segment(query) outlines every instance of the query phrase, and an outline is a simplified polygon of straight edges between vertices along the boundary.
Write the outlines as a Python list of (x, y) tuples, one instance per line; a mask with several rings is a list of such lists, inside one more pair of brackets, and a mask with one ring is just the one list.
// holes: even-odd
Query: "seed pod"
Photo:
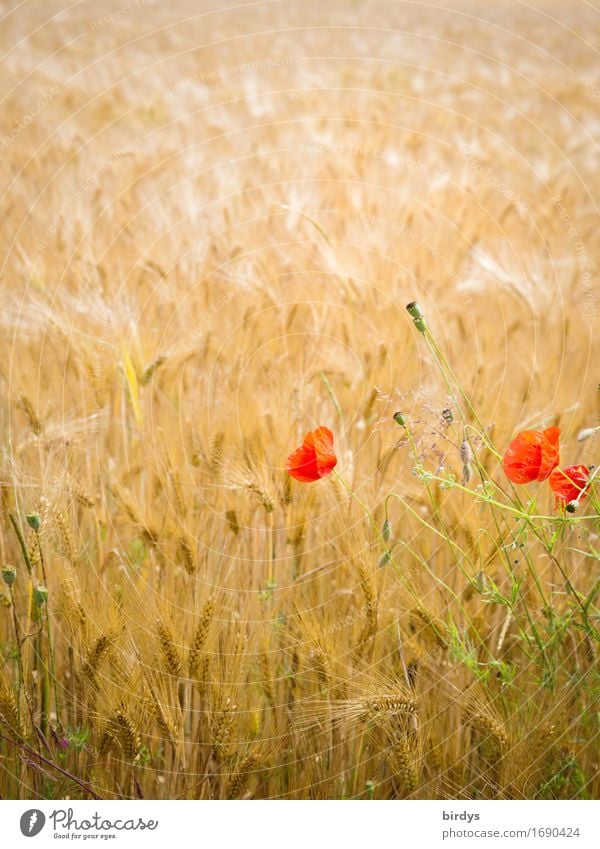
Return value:
[(386, 542), (390, 540), (392, 535), (392, 526), (390, 520), (386, 519), (383, 524), (382, 535), (384, 541)]
[(28, 524), (33, 530), (38, 531), (41, 526), (41, 518), (38, 512), (34, 512), (26, 515), (26, 520)]
[(406, 305), (406, 309), (413, 319), (416, 320), (422, 319), (424, 317), (421, 309), (417, 302), (411, 302)]
[(482, 570), (477, 573), (474, 580), (476, 588), (479, 593), (482, 593), (486, 591), (488, 584), (487, 574)]
[(385, 551), (381, 557), (380, 558), (378, 564), (379, 567), (382, 567), (386, 565), (391, 559), (391, 554), (389, 551)]
[(464, 465), (468, 465), (473, 461), (473, 456), (471, 448), (466, 438), (461, 444), (460, 449), (460, 457)]
[(579, 502), (576, 500), (570, 500), (566, 505), (566, 511), (570, 513), (575, 513), (579, 506)]
[(420, 307), (417, 302), (410, 302), (406, 307), (407, 310), (412, 317), (416, 328), (422, 333), (425, 333), (427, 328), (422, 311)]
[(43, 606), (47, 601), (48, 595), (48, 591), (46, 587), (39, 585), (34, 589), (33, 594), (33, 598), (35, 603), (37, 607)]
[(2, 577), (5, 583), (9, 587), (13, 585), (16, 579), (17, 574), (15, 566), (8, 565), (2, 568)]
[(396, 423), (401, 427), (405, 427), (405, 421), (401, 412), (400, 413), (399, 411), (394, 414), (393, 418)]

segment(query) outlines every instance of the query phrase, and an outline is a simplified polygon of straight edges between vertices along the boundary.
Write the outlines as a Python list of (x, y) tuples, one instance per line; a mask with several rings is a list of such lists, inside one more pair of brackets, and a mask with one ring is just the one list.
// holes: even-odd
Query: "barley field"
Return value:
[[(275, 0), (231, 6), (221, 0), (81, 2), (1, 3), (0, 540), (0, 797), (36, 799), (597, 799), (600, 794), (600, 496), (593, 466), (600, 460), (598, 156), (600, 133), (600, 16), (588, 2), (449, 2), (444, 5), (367, 0)], [(547, 479), (516, 485), (506, 474), (502, 457), (519, 431), (560, 428), (560, 464), (583, 467), (590, 484), (575, 498), (555, 500)], [(332, 431), (337, 465), (315, 482), (299, 482), (286, 469), (286, 458), (319, 426)]]

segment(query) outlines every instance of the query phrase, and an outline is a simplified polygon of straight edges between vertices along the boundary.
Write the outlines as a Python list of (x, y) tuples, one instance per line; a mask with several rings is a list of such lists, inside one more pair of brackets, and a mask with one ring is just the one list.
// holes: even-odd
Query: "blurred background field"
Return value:
[[(594, 464), (599, 459), (596, 437), (577, 441), (579, 430), (600, 425), (597, 322), (600, 239), (597, 208), (600, 95), (598, 10), (584, 2), (421, 3), (276, 1), (236, 6), (208, 2), (48, 3), (1, 5), (0, 474), (2, 493), (0, 561), (17, 569), (15, 584), (1, 584), (0, 795), (4, 798), (388, 798), (598, 798), (598, 524), (590, 501), (572, 523), (535, 525), (485, 504), (477, 474), (464, 491), (427, 479), (427, 472), (460, 480), (465, 419), (471, 428), (475, 466), (505, 487), (501, 466), (485, 442), (488, 434), (501, 452), (519, 428), (562, 427), (562, 462)], [(286, 476), (285, 457), (320, 423), (334, 430), (339, 472), (382, 525), (387, 494), (395, 560), (380, 568), (381, 543), (358, 504), (334, 478), (302, 486)], [(416, 299), (486, 432), (447, 384), (403, 307)], [(555, 515), (548, 488), (532, 484), (527, 491), (540, 515)], [(416, 445), (392, 419), (402, 409)], [(39, 533), (24, 517), (39, 513)]]

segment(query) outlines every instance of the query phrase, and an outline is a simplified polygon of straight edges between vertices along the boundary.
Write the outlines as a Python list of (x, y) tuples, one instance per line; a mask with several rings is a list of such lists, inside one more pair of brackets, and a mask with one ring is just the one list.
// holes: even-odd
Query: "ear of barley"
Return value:
[(70, 578), (61, 581), (60, 588), (60, 604), (65, 617), (74, 632), (78, 631), (85, 634), (88, 623), (88, 618), (85, 610), (81, 602), (77, 597), (77, 591), (74, 579)]
[(237, 629), (235, 637), (234, 657), (242, 659), (245, 658), (248, 645), (248, 635), (245, 627), (242, 626)]
[(196, 559), (191, 539), (187, 534), (183, 534), (179, 537), (178, 544), (178, 553), (180, 561), (189, 575), (193, 575), (196, 571)]
[(138, 529), (144, 538), (152, 545), (156, 545), (160, 537), (159, 532), (152, 525), (145, 521), (138, 507), (131, 498), (119, 484), (112, 485), (112, 491), (122, 509), (131, 521)]
[(412, 609), (409, 613), (414, 620), (418, 620), (425, 626), (426, 632), (430, 635), (440, 648), (447, 650), (448, 644), (445, 635), (446, 630), (445, 625), (437, 620), (423, 607), (419, 606)]
[(83, 668), (86, 675), (93, 680), (102, 662), (109, 652), (114, 641), (114, 634), (111, 632), (105, 632), (98, 637), (90, 648), (87, 655)]
[(76, 558), (75, 553), (75, 548), (71, 532), (67, 518), (62, 512), (56, 511), (54, 518), (55, 526), (57, 531), (59, 546), (62, 552), (68, 560), (71, 565), (75, 565)]
[(364, 718), (370, 720), (393, 716), (404, 713), (414, 713), (416, 709), (416, 705), (414, 701), (407, 699), (401, 694), (384, 694), (364, 700), (361, 704)]
[(208, 599), (203, 608), (199, 619), (195, 629), (188, 657), (188, 673), (190, 678), (195, 678), (202, 658), (202, 652), (207, 640), (214, 613), (214, 599)]
[(267, 701), (272, 709), (275, 709), (275, 696), (273, 688), (271, 673), (268, 654), (266, 650), (263, 650), (260, 654), (259, 661), (262, 687)]
[(174, 641), (172, 631), (166, 623), (162, 622), (157, 625), (156, 630), (161, 650), (166, 671), (173, 676), (178, 678), (181, 673), (182, 667), (182, 663), (179, 651)]
[(218, 432), (212, 441), (211, 446), (209, 463), (211, 471), (216, 474), (221, 470), (224, 460), (223, 446), (224, 442), (224, 433)]
[(365, 612), (366, 624), (361, 641), (364, 642), (377, 631), (377, 602), (372, 582), (364, 563), (360, 562), (358, 567), (360, 580), (365, 603)]
[(174, 724), (169, 717), (168, 709), (164, 706), (151, 685), (149, 685), (150, 695), (149, 705), (151, 714), (153, 715), (159, 729), (168, 741), (174, 744), (177, 736), (177, 730)]
[(298, 688), (298, 677), (300, 670), (300, 655), (297, 648), (293, 648), (288, 675), (289, 686), (288, 687), (288, 707), (290, 710), (293, 708), (296, 696), (296, 692)]
[(225, 517), (230, 528), (233, 533), (237, 536), (240, 530), (240, 527), (236, 511), (232, 509), (226, 511)]
[(230, 750), (229, 746), (235, 714), (237, 709), (236, 705), (232, 703), (231, 699), (227, 698), (222, 709), (216, 712), (211, 723), (211, 738), (214, 752), (217, 757), (224, 758), (229, 754)]
[(232, 774), (228, 785), (226, 795), (228, 799), (237, 799), (242, 795), (248, 779), (256, 769), (260, 761), (259, 756), (257, 752), (250, 752), (238, 761)]
[(312, 664), (318, 680), (323, 687), (329, 687), (332, 680), (332, 668), (331, 659), (328, 652), (321, 646), (317, 646), (312, 650), (311, 655)]
[(30, 400), (26, 395), (22, 394), (19, 398), (18, 403), (19, 406), (24, 413), (30, 427), (34, 434), (39, 436), (42, 429), (40, 420), (37, 415), (33, 405)]
[(498, 719), (484, 711), (478, 711), (471, 713), (469, 718), (469, 722), (479, 735), (485, 740), (490, 741), (497, 755), (501, 755), (507, 747), (508, 739), (506, 732), (502, 724)]
[(247, 483), (247, 488), (255, 495), (267, 513), (271, 513), (274, 509), (274, 503), (272, 498), (266, 490), (254, 482)]
[(146, 386), (150, 382), (156, 371), (169, 359), (164, 355), (158, 355), (144, 370), (139, 381), (141, 386)]
[(86, 492), (80, 487), (76, 484), (72, 484), (71, 488), (74, 496), (77, 502), (83, 507), (91, 509), (96, 506), (96, 500), (93, 496)]
[(0, 722), (4, 724), (10, 732), (15, 734), (22, 739), (26, 737), (25, 727), (21, 719), (19, 712), (15, 695), (11, 687), (4, 684), (0, 688)]
[(400, 735), (396, 739), (391, 748), (390, 759), (395, 773), (404, 789), (409, 793), (413, 792), (416, 788), (418, 784), (418, 775), (417, 760), (413, 751), (405, 735)]
[(113, 719), (113, 725), (115, 729), (115, 734), (125, 755), (129, 760), (133, 761), (137, 755), (141, 747), (141, 742), (139, 733), (132, 720), (123, 708), (116, 710)]
[(187, 507), (182, 488), (181, 478), (178, 472), (171, 468), (169, 473), (175, 510), (179, 518), (183, 520), (187, 514)]
[(201, 657), (195, 677), (194, 682), (196, 688), (201, 694), (205, 692), (211, 683), (211, 658), (209, 654), (205, 654)]
[(111, 729), (107, 725), (101, 733), (98, 745), (98, 756), (106, 756), (114, 746), (116, 741)]

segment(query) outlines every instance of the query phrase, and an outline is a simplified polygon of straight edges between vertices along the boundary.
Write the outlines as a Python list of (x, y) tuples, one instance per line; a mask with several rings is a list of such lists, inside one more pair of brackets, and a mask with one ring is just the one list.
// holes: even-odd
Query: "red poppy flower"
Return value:
[(513, 483), (522, 484), (536, 480), (541, 482), (548, 478), (553, 469), (559, 464), (559, 442), (560, 428), (552, 427), (542, 431), (527, 430), (518, 434), (508, 447), (503, 460), (504, 472)]
[(286, 462), (287, 471), (295, 479), (302, 482), (313, 482), (331, 473), (337, 462), (333, 447), (333, 434), (327, 427), (321, 426), (311, 432), (307, 433), (301, 446), (289, 455)]
[(570, 502), (576, 500), (581, 501), (586, 495), (586, 489), (589, 482), (589, 469), (584, 465), (575, 465), (562, 469), (555, 469), (550, 476), (549, 480), (550, 486), (555, 495), (555, 503), (557, 507), (561, 503), (565, 505)]

